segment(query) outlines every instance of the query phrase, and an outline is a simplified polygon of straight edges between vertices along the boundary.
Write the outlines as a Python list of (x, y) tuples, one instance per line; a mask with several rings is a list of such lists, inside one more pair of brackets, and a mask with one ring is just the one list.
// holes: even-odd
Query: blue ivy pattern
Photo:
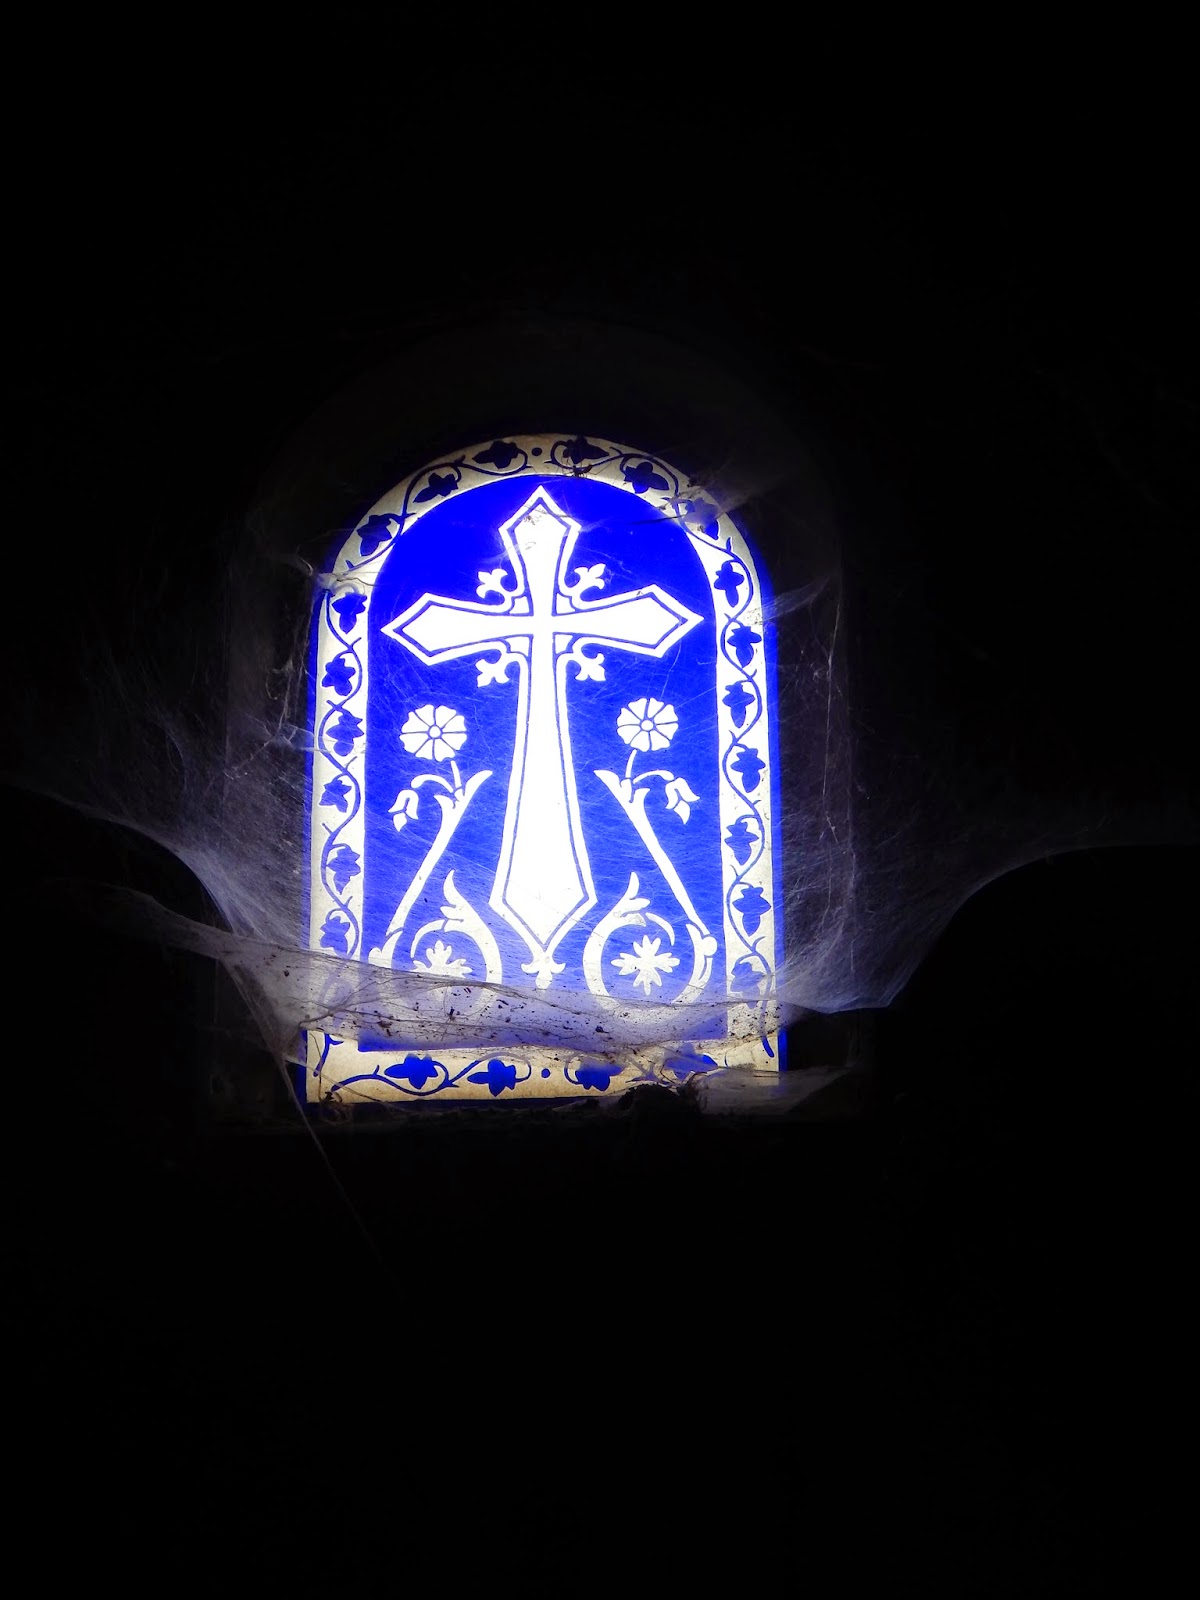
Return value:
[(332, 910), (326, 916), (322, 925), (319, 942), (321, 946), (339, 955), (346, 956), (352, 926), (349, 919)]
[(723, 702), (730, 711), (734, 726), (740, 730), (744, 726), (748, 709), (756, 704), (756, 697), (742, 680), (728, 686), (723, 696)]
[(692, 1044), (684, 1044), (675, 1050), (667, 1063), (671, 1072), (679, 1081), (717, 1069), (718, 1063), (714, 1058), (701, 1052)]
[(399, 524), (396, 517), (386, 514), (377, 514), (367, 518), (358, 531), (360, 546), (360, 554), (364, 559), (372, 556), (381, 545), (389, 541), (394, 535)]
[(522, 452), (513, 444), (507, 441), (497, 440), (490, 445), (487, 450), (480, 452), (473, 458), (475, 462), (493, 465), (502, 471), (508, 468)]
[(738, 623), (729, 631), (729, 643), (740, 666), (747, 667), (753, 661), (755, 646), (762, 643), (762, 635), (744, 623)]
[(636, 493), (644, 494), (649, 490), (666, 490), (669, 486), (666, 479), (656, 472), (652, 463), (648, 461), (637, 461), (623, 466), (622, 470), (627, 481)]
[(739, 589), (747, 582), (744, 572), (740, 571), (733, 561), (726, 559), (714, 580), (714, 590), (724, 593), (730, 607), (735, 607), (738, 602)]
[(477, 1084), (486, 1084), (491, 1095), (495, 1097), (507, 1090), (515, 1088), (517, 1077), (517, 1066), (497, 1058), (488, 1061), (482, 1071), (468, 1074), (468, 1081)]
[(348, 845), (344, 844), (339, 846), (331, 853), (328, 864), (333, 882), (338, 893), (344, 894), (347, 886), (353, 877), (360, 875), (359, 854)]
[(339, 696), (345, 697), (350, 694), (354, 677), (354, 667), (352, 658), (344, 654), (335, 658), (329, 662), (322, 680), (322, 686), (330, 688)]
[(332, 807), (344, 814), (348, 812), (348, 798), (352, 791), (351, 786), (344, 777), (337, 776), (325, 784), (319, 804), (324, 807)]
[(420, 1090), (430, 1081), (442, 1074), (445, 1070), (440, 1063), (427, 1056), (407, 1054), (401, 1062), (391, 1064), (383, 1069), (385, 1076), (394, 1079), (401, 1079), (411, 1084), (413, 1088)]
[(738, 754), (730, 763), (731, 769), (739, 774), (744, 788), (749, 793), (758, 788), (761, 774), (766, 765), (754, 747), (743, 746), (739, 750)]
[(564, 448), (564, 454), (575, 466), (580, 466), (590, 461), (603, 460), (608, 452), (592, 444), (583, 436), (579, 436), (567, 442)]
[(739, 865), (744, 867), (750, 859), (761, 836), (752, 829), (746, 817), (740, 817), (727, 829), (725, 841)]
[(719, 509), (715, 504), (701, 499), (685, 499), (676, 502), (676, 508), (680, 517), (688, 526), (710, 538), (719, 538)]
[(449, 472), (442, 474), (431, 472), (428, 485), (412, 497), (415, 503), (427, 502), (447, 496), (457, 487), (459, 480), (457, 472)]
[[(724, 842), (737, 866), (737, 876), (726, 892), (726, 905), (732, 931), (747, 951), (730, 968), (731, 991), (741, 994), (747, 986), (747, 974), (768, 972), (757, 936), (770, 906), (761, 888), (745, 879), (763, 857), (765, 830), (757, 794), (769, 762), (755, 745), (744, 742), (747, 734), (758, 725), (764, 710), (762, 680), (757, 682), (763, 633), (741, 617), (755, 614), (748, 610), (754, 594), (752, 575), (745, 563), (735, 557), (728, 539), (725, 546), (728, 556), (715, 573), (713, 589), (723, 594), (732, 614), (722, 634), (721, 648), (726, 660), (740, 668), (742, 677), (724, 687), (721, 697), (734, 728), (722, 765), (723, 778), (731, 784), (740, 783), (743, 802), (751, 809), (726, 827)], [(741, 928), (731, 919), (740, 912)]]
[[(349, 633), (354, 627), (359, 617), (365, 608), (367, 603), (365, 595), (352, 591), (344, 594), (331, 602), (331, 608), (338, 615), (343, 633)], [(373, 518), (369, 521), (378, 520)]]
[[(423, 1098), (440, 1093), (463, 1080), (487, 1089), (492, 1098), (513, 1091), (519, 1083), (531, 1078), (533, 1070), (529, 1063), (508, 1062), (501, 1058), (474, 1060), (455, 1072), (431, 1055), (408, 1052), (399, 1060), (393, 1060), (368, 1072), (349, 1073), (326, 1085), (325, 1096), (331, 1098), (360, 1083), (387, 1083), (403, 1094)], [(719, 1069), (721, 1063), (691, 1043), (686, 1043), (670, 1049), (660, 1067), (635, 1071), (611, 1062), (585, 1061), (563, 1070), (563, 1081), (589, 1093), (606, 1094), (616, 1079), (628, 1082), (660, 1081), (668, 1071), (678, 1083)], [(345, 1042), (326, 1034), (313, 1074), (320, 1079), (332, 1048)], [(358, 1042), (358, 1052), (387, 1052), (387, 1040), (366, 1037)], [(747, 983), (763, 973), (752, 971), (753, 963), (748, 960), (740, 964), (747, 969)], [(552, 1070), (544, 1066), (539, 1073), (542, 1080), (552, 1077)]]
[(742, 916), (747, 931), (751, 936), (757, 932), (762, 919), (772, 908), (758, 885), (745, 885), (733, 903)]
[(343, 709), (328, 730), (332, 748), (338, 755), (345, 756), (350, 754), (356, 740), (362, 736), (363, 729), (360, 718)]
[(621, 1069), (612, 1065), (584, 1064), (576, 1069), (575, 1078), (581, 1087), (601, 1091), (608, 1089), (612, 1079)]
[[(362, 874), (360, 853), (348, 844), (336, 844), (337, 837), (358, 812), (361, 792), (358, 781), (347, 765), (325, 782), (317, 805), (336, 813), (340, 820), (323, 822), (327, 837), (321, 859), (322, 879), (336, 906), (326, 914), (318, 936), (320, 946), (346, 958), (356, 952), (361, 929), (357, 916), (345, 898), (348, 886)], [(361, 716), (350, 711), (345, 703), (361, 684), (361, 667), (351, 634), (367, 605), (367, 596), (354, 588), (329, 599), (327, 615), (332, 633), (343, 647), (326, 659), (320, 685), (343, 703), (332, 705), (318, 732), (318, 746), (329, 760), (351, 757), (364, 730)], [(398, 534), (401, 518), (387, 514), (369, 517), (358, 530), (359, 558), (366, 560)]]
[[(734, 965), (732, 977), (732, 986), (737, 993), (745, 993), (757, 989), (767, 975), (765, 967), (761, 960), (749, 957), (742, 957)], [(756, 920), (755, 927), (751, 932), (756, 931), (758, 925)]]

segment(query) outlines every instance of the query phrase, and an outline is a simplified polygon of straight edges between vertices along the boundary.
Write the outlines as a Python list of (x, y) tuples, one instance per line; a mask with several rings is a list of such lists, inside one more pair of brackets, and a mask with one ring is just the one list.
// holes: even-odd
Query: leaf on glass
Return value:
[(740, 587), (746, 582), (745, 575), (732, 560), (726, 559), (714, 580), (714, 589), (725, 594), (728, 604), (732, 607), (737, 605)]
[(763, 917), (771, 910), (770, 903), (765, 897), (761, 888), (756, 885), (746, 885), (738, 896), (731, 903), (743, 917), (746, 931), (751, 935), (757, 932)]
[(319, 942), (320, 946), (338, 954), (346, 955), (352, 925), (347, 920), (338, 917), (335, 912), (330, 912), (323, 921)]
[(413, 496), (414, 502), (425, 503), (449, 495), (457, 487), (459, 480), (457, 472), (449, 472), (442, 474), (431, 472), (428, 484)]
[(340, 812), (345, 814), (348, 810), (348, 797), (351, 792), (351, 786), (344, 777), (339, 776), (329, 781), (324, 787), (319, 805), (335, 807)]
[(474, 461), (496, 466), (500, 470), (506, 469), (521, 453), (517, 446), (508, 441), (496, 440), (487, 449), (474, 456)]
[(343, 844), (337, 847), (328, 858), (328, 866), (332, 880), (338, 893), (343, 894), (352, 877), (360, 875), (361, 871), (359, 854), (348, 845)]
[(729, 631), (728, 641), (740, 666), (747, 667), (753, 659), (755, 646), (762, 642), (762, 635), (743, 623), (738, 623)]
[(346, 756), (352, 751), (355, 740), (361, 737), (363, 731), (360, 719), (356, 716), (343, 709), (328, 729), (328, 734), (335, 752), (341, 756)]
[(490, 1059), (483, 1070), (468, 1075), (468, 1081), (477, 1084), (486, 1084), (492, 1096), (497, 1096), (506, 1090), (515, 1089), (517, 1069), (515, 1065), (506, 1063), (499, 1059)]
[(603, 460), (607, 452), (594, 445), (583, 436), (579, 436), (565, 443), (564, 454), (573, 464), (578, 466), (590, 460)]
[(392, 1078), (406, 1080), (416, 1089), (422, 1089), (427, 1082), (439, 1075), (444, 1069), (441, 1064), (429, 1057), (407, 1054), (401, 1062), (391, 1064), (383, 1069), (385, 1075)]
[(378, 548), (392, 538), (399, 525), (399, 519), (389, 514), (376, 514), (367, 518), (358, 531), (360, 543), (360, 553), (364, 558), (373, 555)]
[[(731, 987), (734, 993), (745, 993), (753, 989), (761, 991), (761, 986), (767, 975), (765, 965), (760, 961), (744, 956), (734, 964), (731, 976)], [(757, 920), (754, 928), (747, 928), (752, 934), (758, 926)]]
[(654, 464), (648, 461), (640, 461), (624, 465), (622, 469), (624, 477), (637, 494), (644, 494), (653, 489), (663, 491), (669, 487), (668, 481), (654, 470)]
[(331, 602), (332, 609), (337, 613), (344, 633), (350, 633), (367, 603), (366, 595), (352, 591), (343, 594)]
[(747, 793), (753, 792), (759, 785), (761, 774), (765, 769), (766, 764), (753, 747), (742, 747), (735, 758), (730, 763), (731, 769), (739, 774), (744, 788)]
[(342, 655), (329, 662), (322, 680), (322, 686), (332, 688), (337, 695), (344, 697), (350, 695), (354, 676), (354, 666), (352, 658)]
[(699, 499), (677, 501), (679, 514), (687, 525), (711, 538), (717, 538), (719, 531), (719, 520), (720, 513), (718, 507), (710, 502)]
[(576, 1080), (581, 1087), (603, 1092), (608, 1089), (612, 1079), (622, 1069), (609, 1065), (586, 1064), (580, 1066), (575, 1073)]
[(742, 728), (745, 722), (748, 709), (756, 704), (756, 697), (742, 680), (728, 686), (723, 697), (723, 703), (730, 709), (733, 722), (738, 729)]
[(739, 865), (744, 866), (749, 860), (754, 851), (755, 846), (760, 842), (761, 835), (751, 828), (747, 818), (741, 817), (728, 827), (725, 842), (731, 850)]

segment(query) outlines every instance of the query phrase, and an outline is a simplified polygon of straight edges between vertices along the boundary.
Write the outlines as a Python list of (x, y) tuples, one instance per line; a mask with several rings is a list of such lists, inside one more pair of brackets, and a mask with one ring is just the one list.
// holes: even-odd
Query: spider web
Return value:
[[(454, 1002), (463, 980), (452, 974), (389, 970), (302, 947), (297, 932), (305, 927), (308, 632), (321, 555), (347, 528), (311, 526), (311, 483), (293, 458), (249, 513), (182, 558), (164, 525), (154, 561), (132, 566), (118, 618), (102, 606), (72, 617), (83, 679), (30, 695), (18, 781), (156, 841), (189, 868), (206, 892), (210, 914), (200, 918), (128, 892), (105, 896), (104, 912), (154, 938), (205, 954), (229, 972), (265, 1045), (282, 1062), (294, 1058), (300, 1030), (326, 1030), (348, 1038), (377, 1035), (398, 1017), (412, 1046), (444, 1047), (452, 1008), (455, 1044), (484, 1051), (498, 1037), (599, 1055), (622, 1065), (684, 1045), (712, 1002), (670, 1007), (637, 996), (608, 1003), (591, 995), (478, 984), (466, 1015)], [(747, 462), (734, 457), (691, 467), (719, 504), (749, 532), (777, 586), (770, 612), (778, 670), (783, 950), (772, 999), (780, 1023), (889, 1005), (963, 901), (997, 876), (1055, 852), (1186, 833), (1178, 819), (1110, 805), (1103, 795), (1038, 792), (1025, 783), (1018, 751), (964, 746), (962, 727), (924, 698), (920, 672), (895, 676), (910, 641), (944, 625), (905, 593), (877, 583), (869, 556), (842, 537), (838, 507), (794, 442), (783, 442)], [(323, 504), (341, 503), (352, 527), (360, 510), (342, 485)], [(189, 594), (164, 605), (160, 573)]]

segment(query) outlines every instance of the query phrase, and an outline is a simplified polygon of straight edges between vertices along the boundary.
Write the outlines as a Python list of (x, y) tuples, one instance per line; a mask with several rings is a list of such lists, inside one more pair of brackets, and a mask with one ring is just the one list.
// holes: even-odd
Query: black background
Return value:
[[(1138, 844), (1036, 861), (970, 900), (875, 1030), (871, 1094), (823, 1117), (724, 1123), (654, 1094), (590, 1119), (454, 1119), (388, 1133), (237, 1133), (215, 1116), (203, 962), (47, 909), (46, 877), (132, 884), (191, 914), (204, 902), (189, 874), (153, 846), (17, 788), (8, 796), (15, 970), (7, 1123), (19, 1470), (77, 1533), (44, 1559), (196, 1581), (278, 1581), (370, 1563), (398, 1583), (426, 1562), (441, 1585), (463, 1572), (573, 1591), (599, 1569), (626, 1583), (648, 1530), (656, 1584), (721, 1570), (739, 1588), (809, 1581), (817, 1527), (835, 1539), (847, 1593), (864, 1566), (972, 1595), (1088, 1593), (1126, 1533), (1144, 1559), (1173, 1517), (1166, 1457), (1180, 1402), (1189, 1149), (1182, 1091), (1193, 1056), (1195, 858), (1145, 810), (1189, 799), (1196, 356), (1182, 120), (1116, 103), (1036, 115), (1026, 103), (972, 119), (927, 110), (801, 121), (745, 93), (727, 135), (626, 92), (588, 105), (589, 145), (436, 93), (392, 116), (387, 94), (350, 114), (103, 115), (71, 121), (13, 173), (17, 282), (9, 310), (10, 373), (17, 402), (10, 476), (9, 695), (53, 712), (82, 668), (68, 644), (47, 666), (43, 597), (86, 632), (109, 605), (115, 661), (136, 669), (141, 617), (192, 627), (263, 471), (316, 405), (427, 330), (554, 311), (667, 332), (725, 362), (810, 433), (844, 512), (857, 570), (924, 626), (879, 634), (880, 680), (937, 685), (939, 722), (991, 759), (1008, 747), (1022, 785), (1089, 804)], [(527, 224), (542, 207), (563, 243), (547, 251)]]

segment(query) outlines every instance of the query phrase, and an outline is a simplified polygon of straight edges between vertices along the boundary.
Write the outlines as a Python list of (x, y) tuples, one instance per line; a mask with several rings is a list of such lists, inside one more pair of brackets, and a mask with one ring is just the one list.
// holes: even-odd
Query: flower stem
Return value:
[(625, 775), (625, 781), (629, 782), (631, 778), (633, 766), (636, 759), (637, 751), (635, 747), (631, 752), (626, 768)]
[(459, 768), (455, 759), (451, 756), (450, 763), (454, 781), (454, 792), (456, 795), (461, 793), (463, 788), (461, 776)]

